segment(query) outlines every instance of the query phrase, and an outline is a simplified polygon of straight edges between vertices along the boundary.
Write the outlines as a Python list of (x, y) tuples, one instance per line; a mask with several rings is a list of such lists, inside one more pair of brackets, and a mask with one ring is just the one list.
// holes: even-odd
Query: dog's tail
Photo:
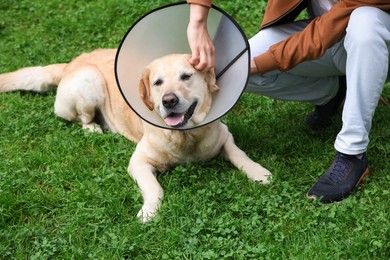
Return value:
[(40, 92), (44, 92), (49, 90), (55, 86), (57, 86), (61, 79), (65, 68), (67, 64), (63, 63), (64, 64), (56, 64), (45, 66), (28, 67), (12, 72), (0, 74), (0, 92), (9, 92), (21, 90), (30, 91)]

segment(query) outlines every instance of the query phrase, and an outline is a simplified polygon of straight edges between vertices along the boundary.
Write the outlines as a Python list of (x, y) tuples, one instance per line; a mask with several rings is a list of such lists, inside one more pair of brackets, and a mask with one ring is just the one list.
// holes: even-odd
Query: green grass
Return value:
[[(140, 225), (135, 216), (143, 202), (138, 189), (126, 172), (128, 161), (135, 146), (119, 135), (109, 134), (87, 134), (76, 124), (68, 123), (54, 116), (53, 109), (55, 91), (42, 95), (27, 93), (0, 94), (0, 259), (274, 259), (388, 259), (390, 255), (389, 200), (390, 184), (390, 107), (380, 104), (375, 115), (368, 154), (373, 173), (353, 196), (338, 204), (321, 205), (305, 198), (305, 193), (329, 165), (334, 155), (333, 142), (340, 127), (339, 119), (331, 128), (319, 133), (310, 132), (303, 124), (305, 116), (313, 109), (309, 104), (275, 101), (264, 97), (245, 94), (235, 108), (223, 119), (235, 136), (236, 142), (252, 158), (272, 171), (275, 179), (270, 186), (262, 186), (252, 183), (230, 164), (219, 158), (210, 162), (182, 165), (157, 177), (166, 192), (158, 217), (148, 224)], [(98, 1), (22, 0), (18, 1), (4, 0), (0, 3), (0, 72), (10, 71), (21, 67), (67, 61), (78, 54), (98, 48), (117, 47), (130, 25), (147, 12), (170, 1), (128, 1), (118, 0)], [(215, 1), (237, 20), (249, 38), (257, 30), (266, 1)], [(390, 98), (389, 85), (384, 89), (384, 96)]]

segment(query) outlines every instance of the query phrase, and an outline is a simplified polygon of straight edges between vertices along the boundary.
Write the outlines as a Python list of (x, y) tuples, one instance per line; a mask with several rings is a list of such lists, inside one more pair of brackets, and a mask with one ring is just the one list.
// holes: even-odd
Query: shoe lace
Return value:
[(339, 153), (336, 157), (330, 172), (329, 175), (330, 179), (334, 182), (338, 183), (342, 181), (345, 175), (348, 171), (348, 167), (349, 169), (351, 166), (351, 162), (344, 156), (340, 154)]

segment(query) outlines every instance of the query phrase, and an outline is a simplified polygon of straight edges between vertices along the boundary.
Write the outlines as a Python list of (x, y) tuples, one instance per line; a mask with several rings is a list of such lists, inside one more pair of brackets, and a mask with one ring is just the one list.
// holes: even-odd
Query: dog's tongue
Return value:
[(164, 119), (165, 123), (170, 126), (176, 126), (183, 122), (184, 118), (184, 113), (182, 114), (178, 114), (170, 115)]

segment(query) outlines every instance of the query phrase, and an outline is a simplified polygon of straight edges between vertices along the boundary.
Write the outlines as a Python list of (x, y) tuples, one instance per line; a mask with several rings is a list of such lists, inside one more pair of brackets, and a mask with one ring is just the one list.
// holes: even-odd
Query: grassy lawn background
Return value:
[[(334, 156), (333, 142), (341, 124), (339, 119), (330, 129), (317, 133), (312, 132), (302, 123), (313, 107), (308, 104), (278, 101), (255, 95), (245, 94), (234, 109), (223, 119), (234, 135), (237, 143), (253, 159), (272, 171), (275, 179), (270, 186), (255, 185), (221, 158), (205, 163), (183, 165), (160, 175), (159, 180), (165, 191), (164, 201), (158, 217), (149, 224), (140, 225), (135, 216), (142, 204), (142, 199), (136, 185), (126, 173), (128, 162), (135, 146), (119, 135), (109, 134), (86, 134), (79, 125), (66, 122), (53, 114), (55, 91), (42, 95), (27, 93), (9, 93), (0, 95), (0, 259), (88, 259), (218, 259), (222, 258), (239, 259), (388, 259), (390, 255), (389, 205), (390, 183), (390, 107), (380, 103), (374, 119), (368, 155), (373, 174), (353, 196), (338, 204), (321, 205), (305, 198), (306, 192), (330, 164)], [(0, 73), (26, 66), (65, 62), (82, 53), (98, 48), (116, 48), (129, 27), (146, 12), (173, 1), (138, 1), (112, 0), (102, 1), (18, 0), (3, 0), (0, 4)], [(249, 38), (257, 31), (267, 1), (233, 1), (214, 1), (219, 6), (235, 18)], [(389, 86), (385, 87), (384, 96), (390, 98)]]

